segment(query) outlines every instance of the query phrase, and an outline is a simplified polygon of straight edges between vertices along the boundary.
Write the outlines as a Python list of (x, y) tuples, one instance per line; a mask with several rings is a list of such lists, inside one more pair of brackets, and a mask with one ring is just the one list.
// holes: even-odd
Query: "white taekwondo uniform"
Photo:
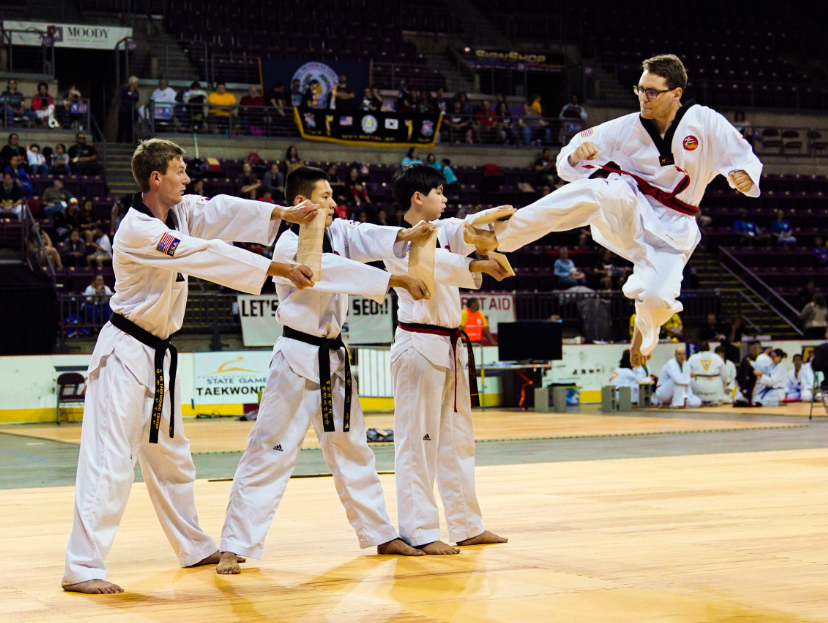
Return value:
[(788, 379), (788, 369), (781, 360), (780, 363), (773, 365), (769, 373), (763, 374), (758, 380), (753, 392), (753, 402), (765, 406), (777, 406), (786, 398), (786, 392), (785, 390)]
[[(733, 170), (745, 170), (755, 184), (747, 196), (758, 197), (762, 165), (740, 133), (720, 114), (691, 100), (681, 107), (663, 140), (651, 121), (631, 114), (583, 131), (561, 150), (557, 159), (557, 171), (563, 179), (574, 182), (517, 211), (511, 219), (494, 225), (501, 251), (513, 251), (554, 231), (565, 231), (589, 225), (595, 241), (634, 264), (634, 270), (623, 287), (624, 294), (636, 302), (636, 326), (643, 335), (642, 352), (648, 356), (657, 344), (660, 327), (684, 307), (675, 299), (679, 295), (683, 269), (701, 237), (694, 216), (707, 186), (718, 173), (726, 176)], [(597, 159), (569, 165), (568, 158), (582, 143), (593, 142), (598, 148)], [(586, 179), (609, 161), (616, 162), (620, 170), (640, 176), (642, 185), (629, 175), (611, 173), (608, 179)]]
[[(180, 405), (174, 403), (173, 418), (169, 415), (173, 396), (180, 400), (180, 382), (166, 383), (175, 367), (175, 352), (152, 348), (113, 324), (120, 315), (157, 340), (166, 340), (183, 325), (188, 289), (188, 274), (248, 293), (259, 294), (265, 281), (271, 261), (222, 241), (242, 241), (268, 245), (274, 242), (281, 221), (270, 219), (274, 205), (221, 195), (210, 200), (189, 194), (171, 209), (166, 224), (152, 215), (137, 193), (120, 226), (113, 244), (113, 265), (116, 279), (115, 292), (110, 301), (114, 319), (102, 328), (89, 365), (76, 484), (74, 522), (66, 554), (63, 586), (94, 579), (106, 579), (105, 558), (110, 550), (133, 483), (135, 461), (139, 459), (146, 486), (162, 526), (182, 566), (190, 566), (218, 550), (214, 541), (199, 528), (193, 493), (195, 469), (182, 425)], [(156, 404), (162, 408), (156, 423), (165, 422), (170, 426), (170, 436), (162, 435), (155, 444), (150, 442), (152, 413)], [(156, 350), (162, 351), (161, 375), (156, 375)], [(153, 394), (159, 386), (163, 391), (156, 402)]]
[(718, 354), (708, 351), (694, 353), (687, 361), (692, 375), (696, 375), (691, 380), (691, 388), (694, 394), (704, 403), (713, 403), (718, 404), (724, 401), (728, 379), (727, 367), (724, 361)]
[(724, 400), (729, 403), (733, 401), (733, 396), (736, 390), (736, 383), (737, 369), (735, 363), (728, 359), (725, 360), (726, 374), (726, 381), (725, 388), (726, 388)]
[[(635, 369), (618, 367), (611, 375), (609, 381), (610, 385), (618, 387), (631, 387), (631, 401), (638, 404), (639, 398), (639, 381), (647, 377), (643, 377), (636, 373)], [(640, 367), (636, 369), (642, 369)]]
[[(395, 409), (395, 461), (398, 519), (401, 538), (415, 547), (440, 540), (440, 520), (434, 489), (435, 478), (443, 502), (450, 542), (458, 542), (484, 533), (481, 510), (476, 496), (474, 479), (475, 449), (470, 388), (466, 372), (468, 356), (464, 342), (454, 330), (460, 328), (462, 312), (459, 288), (478, 289), (482, 282), (482, 274), (468, 271), (472, 259), (465, 257), (476, 249), (464, 241), (464, 220), (452, 219), (431, 221), (437, 226), (439, 247), (435, 255), (435, 285), (431, 298), (415, 301), (407, 291), (398, 288), (398, 325), (391, 351), (391, 369), (394, 385)], [(407, 273), (408, 258), (385, 260), (386, 269), (396, 273)], [(467, 217), (469, 223), (480, 214)]]
[(798, 375), (795, 369), (791, 369), (788, 374), (788, 379), (786, 385), (786, 394), (787, 398), (800, 400), (804, 402), (809, 402), (813, 400), (814, 374), (809, 362), (801, 365)]
[(691, 387), (690, 363), (686, 360), (683, 365), (679, 366), (678, 362), (674, 357), (664, 365), (659, 376), (658, 385), (654, 394), (660, 404), (676, 407), (689, 407), (694, 408), (701, 406), (701, 400), (695, 396)]
[[(275, 279), (278, 298), (277, 319), (284, 327), (284, 334), (275, 344), (268, 377), (256, 422), (248, 438), (248, 444), (235, 475), (222, 534), (221, 549), (257, 559), (262, 557), (266, 535), (295, 466), (308, 428), (313, 425), (348, 519), (356, 532), (362, 548), (379, 545), (398, 538), (387, 512), (382, 487), (375, 466), (375, 457), (367, 442), (366, 429), (355, 380), (348, 388), (350, 373), (340, 335), (348, 310), (348, 294), (360, 295), (380, 303), (385, 300), (391, 274), (363, 263), (380, 260), (397, 252), (402, 255), (406, 249), (403, 243), (394, 245), (399, 229), (335, 219), (326, 232), (321, 279), (311, 288), (300, 290), (284, 279)], [(281, 236), (274, 249), (274, 260), (284, 262), (294, 260), (299, 237), (291, 230)], [(326, 381), (320, 377), (320, 356), (329, 357), (331, 409), (326, 427), (320, 388)], [(319, 345), (300, 341), (299, 337), (331, 340), (324, 347), (324, 356)], [(350, 391), (350, 422), (346, 415), (346, 392)]]
[[(762, 377), (758, 377), (759, 374), (763, 375), (766, 381), (774, 367), (772, 359), (764, 351), (757, 356), (756, 360), (748, 360), (757, 374), (757, 380), (753, 390), (753, 396), (758, 397), (760, 393), (767, 389), (767, 384), (762, 381)], [(734, 401), (748, 401), (741, 389), (737, 387), (734, 397)], [(757, 397), (753, 402), (760, 403)], [(773, 399), (774, 395), (770, 397)]]

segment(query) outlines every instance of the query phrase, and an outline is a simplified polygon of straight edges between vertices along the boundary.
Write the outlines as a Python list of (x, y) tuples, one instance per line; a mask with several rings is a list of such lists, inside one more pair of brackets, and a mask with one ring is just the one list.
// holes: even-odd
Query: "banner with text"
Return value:
[(194, 392), (193, 399), (196, 404), (250, 404), (258, 402), (258, 392), (263, 390), (267, 381), (269, 366), (272, 355), (270, 351), (230, 352), (196, 353), (194, 365)]
[(244, 347), (267, 346), (272, 347), (282, 334), (282, 326), (276, 319), (276, 311), (279, 303), (277, 294), (271, 295), (238, 295), (238, 304)]
[(484, 315), (488, 321), (490, 330), (492, 334), (497, 334), (498, 322), (516, 322), (514, 295), (510, 294), (480, 293), (475, 292), (467, 295), (461, 295), (461, 301), (464, 308), (470, 298), (477, 298), (480, 303), (480, 310)]
[(439, 133), (442, 118), (442, 114), (401, 114), (394, 112), (356, 111), (342, 111), (318, 109), (304, 109), (294, 108), (294, 119), (303, 139), (325, 141), (346, 144), (374, 144), (383, 146), (400, 147), (414, 146), (429, 147), (433, 146)]
[(114, 49), (117, 43), (126, 37), (132, 37), (134, 31), (129, 27), (122, 27), (95, 25), (67, 24), (10, 20), (3, 20), (3, 29), (7, 31), (28, 31), (26, 32), (10, 32), (12, 45), (41, 46), (43, 42), (42, 33), (48, 33), (53, 39), (55, 48), (77, 48), (110, 50)]
[(360, 296), (350, 296), (349, 311), (346, 324), (343, 333), (343, 340), (350, 345), (373, 344), (390, 344), (393, 340), (393, 328), (391, 295), (387, 295), (382, 304)]

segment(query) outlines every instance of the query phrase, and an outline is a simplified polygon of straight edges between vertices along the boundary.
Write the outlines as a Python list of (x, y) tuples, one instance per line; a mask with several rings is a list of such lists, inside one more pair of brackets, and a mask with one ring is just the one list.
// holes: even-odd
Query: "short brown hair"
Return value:
[(676, 56), (672, 54), (665, 54), (652, 57), (643, 61), (642, 66), (643, 70), (664, 78), (670, 90), (678, 88), (686, 89), (687, 81), (687, 76), (685, 68), (681, 60)]
[(157, 171), (164, 175), (171, 160), (184, 155), (184, 150), (179, 146), (171, 141), (160, 139), (150, 139), (139, 144), (134, 153), (131, 164), (133, 177), (141, 190), (145, 192), (149, 190), (149, 180), (152, 172)]

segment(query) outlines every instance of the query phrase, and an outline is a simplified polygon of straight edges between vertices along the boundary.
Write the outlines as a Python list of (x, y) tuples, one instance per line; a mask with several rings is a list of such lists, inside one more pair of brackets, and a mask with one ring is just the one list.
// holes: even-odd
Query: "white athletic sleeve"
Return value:
[(359, 262), (372, 262), (395, 256), (395, 242), (401, 228), (362, 223), (341, 219), (335, 219), (331, 226), (331, 235), (343, 235), (346, 255), (349, 259)]
[[(607, 122), (580, 132), (573, 137), (568, 145), (564, 146), (558, 154), (556, 163), (558, 174), (562, 179), (571, 182), (587, 178), (594, 173), (596, 169), (612, 160), (616, 147), (616, 138), (614, 134), (626, 120), (626, 116)], [(585, 142), (591, 142), (596, 145), (598, 152), (597, 157), (593, 160), (576, 163), (575, 167), (570, 166), (568, 158), (573, 152)], [(594, 168), (586, 168), (582, 165), (589, 165)]]
[[(434, 275), (435, 283), (440, 285), (470, 289), (479, 289), (482, 284), (482, 273), (471, 273), (469, 269), (472, 259), (449, 251), (445, 249), (437, 248), (435, 254), (435, 262)], [(385, 258), (384, 263), (387, 271), (392, 274), (403, 275), (408, 275), (408, 256), (407, 251), (405, 257)]]
[(451, 218), (432, 221), (432, 224), (437, 225), (441, 240), (445, 240), (447, 245), (447, 250), (455, 254), (466, 256), (472, 253), (476, 250), (475, 246), (466, 242), (464, 237), (465, 227), (465, 223), (469, 223), (478, 215), (469, 215), (464, 219)]
[(280, 219), (271, 219), (271, 214), (276, 206), (272, 204), (225, 195), (218, 195), (211, 199), (193, 195), (184, 195), (180, 209), (187, 219), (191, 236), (204, 239), (215, 239), (230, 242), (248, 242), (269, 246), (273, 244), (279, 229)]
[(115, 263), (122, 256), (139, 264), (187, 274), (251, 294), (259, 294), (266, 279), (271, 260), (218, 240), (206, 240), (186, 235), (178, 231), (169, 229), (158, 219), (141, 222), (139, 226), (120, 228), (115, 240)]
[(754, 184), (750, 191), (744, 195), (751, 197), (758, 197), (760, 193), (759, 183), (763, 166), (753, 151), (752, 147), (737, 129), (723, 116), (717, 112), (709, 110), (708, 124), (709, 130), (710, 152), (712, 160), (712, 168), (726, 178), (731, 188), (735, 188), (729, 176), (732, 171), (743, 170), (749, 175)]

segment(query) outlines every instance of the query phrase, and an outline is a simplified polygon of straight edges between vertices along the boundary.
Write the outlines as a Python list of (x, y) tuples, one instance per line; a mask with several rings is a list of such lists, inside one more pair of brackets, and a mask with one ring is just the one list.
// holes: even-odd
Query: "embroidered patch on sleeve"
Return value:
[(594, 130), (593, 128), (589, 128), (580, 132), (580, 136), (583, 138), (588, 138), (588, 137), (593, 135), (594, 134)]
[(156, 250), (161, 253), (174, 257), (177, 248), (180, 243), (180, 239), (176, 238), (168, 233), (164, 233), (156, 247)]

